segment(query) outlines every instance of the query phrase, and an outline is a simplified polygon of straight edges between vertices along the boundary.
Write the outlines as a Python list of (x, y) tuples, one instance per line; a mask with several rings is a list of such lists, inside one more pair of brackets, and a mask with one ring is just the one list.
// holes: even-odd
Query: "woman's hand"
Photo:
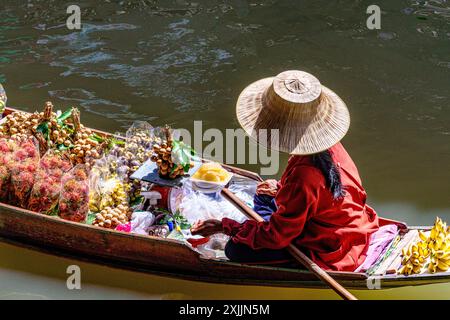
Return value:
[(215, 234), (223, 232), (223, 226), (221, 221), (220, 220), (212, 219), (208, 219), (208, 220), (196, 222), (191, 228), (191, 231), (192, 235), (200, 235), (204, 237), (208, 237)]
[(271, 179), (267, 180), (258, 184), (256, 192), (258, 196), (263, 194), (268, 195), (274, 197), (276, 194), (278, 190), (278, 181), (274, 179)]

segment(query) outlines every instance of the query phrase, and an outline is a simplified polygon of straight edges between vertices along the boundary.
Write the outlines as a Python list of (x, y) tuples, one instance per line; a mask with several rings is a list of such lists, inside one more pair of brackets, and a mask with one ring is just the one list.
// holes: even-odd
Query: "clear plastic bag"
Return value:
[(128, 185), (127, 183), (128, 179), (127, 172), (120, 171), (121, 166), (119, 165), (117, 157), (110, 155), (98, 160), (94, 163), (92, 168), (89, 181), (90, 193), (89, 207), (92, 212), (99, 212), (108, 207), (114, 208), (120, 205), (128, 205), (128, 195), (127, 191)]
[(200, 252), (204, 257), (212, 259), (222, 258), (222, 259), (226, 258), (224, 251), (224, 249), (226, 244), (230, 238), (227, 236), (223, 234), (216, 234), (212, 236), (211, 236), (208, 242), (204, 244), (197, 246), (196, 250)]
[(37, 141), (33, 138), (31, 139), (18, 140), (16, 148), (12, 156), (12, 161), (10, 162), (11, 168), (11, 198), (10, 203), (21, 207), (26, 208), (28, 203), (29, 196), (35, 181), (35, 175), (38, 168), (40, 159), (39, 148)]
[(135, 121), (132, 126), (128, 129), (126, 134), (125, 155), (128, 161), (130, 160), (128, 164), (134, 173), (138, 167), (150, 157), (153, 145), (154, 139), (153, 127), (148, 123), (144, 121)]
[(137, 211), (132, 214), (131, 223), (131, 232), (134, 233), (144, 235), (148, 235), (149, 231), (149, 228), (154, 224), (155, 220), (156, 219), (154, 214), (150, 212), (144, 211)]
[(3, 202), (7, 201), (8, 194), (10, 189), (11, 175), (11, 166), (12, 156), (15, 148), (15, 144), (11, 140), (7, 139), (0, 139), (0, 201)]
[[(170, 204), (172, 212), (176, 212), (177, 210), (192, 224), (200, 220), (215, 219), (220, 220), (225, 217), (241, 222), (245, 221), (247, 219), (235, 206), (225, 199), (218, 193), (205, 194), (192, 189), (192, 185), (190, 181), (186, 181), (183, 188), (175, 189), (171, 192)], [(251, 206), (253, 203), (251, 194), (247, 194), (243, 187), (234, 185), (235, 186), (233, 192), (237, 192), (238, 196)]]
[(28, 207), (29, 210), (41, 213), (47, 213), (53, 210), (57, 206), (61, 189), (61, 183), (64, 173), (70, 171), (72, 166), (69, 158), (58, 152), (53, 150), (49, 150), (40, 161), (38, 170), (35, 179), (35, 183), (31, 192)]
[(76, 166), (69, 172), (64, 175), (62, 179), (62, 184), (61, 195), (59, 201), (59, 215), (62, 219), (78, 222), (85, 222), (89, 209), (89, 185), (88, 170), (85, 164), (80, 164)]
[[(174, 212), (178, 211), (192, 224), (200, 220), (212, 219), (216, 219), (220, 220), (225, 217), (229, 218), (241, 223), (248, 219), (237, 208), (218, 193), (210, 193), (206, 194), (192, 189), (192, 185), (190, 181), (186, 181), (182, 188), (172, 189), (170, 196), (170, 210)], [(253, 207), (253, 200), (256, 190), (257, 182), (247, 178), (235, 175), (230, 182), (229, 189), (231, 191), (245, 203), (250, 207)], [(202, 254), (205, 258), (225, 258), (224, 249), (229, 237), (223, 234), (217, 234), (210, 237), (208, 242), (197, 247), (196, 250)], [(190, 239), (193, 235), (187, 235)]]
[(2, 119), (2, 116), (4, 111), (6, 107), (7, 99), (6, 93), (2, 85), (0, 83), (0, 119)]

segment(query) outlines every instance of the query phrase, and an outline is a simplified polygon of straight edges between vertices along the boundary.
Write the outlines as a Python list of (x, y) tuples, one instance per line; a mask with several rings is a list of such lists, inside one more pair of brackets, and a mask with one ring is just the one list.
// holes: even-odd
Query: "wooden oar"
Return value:
[[(322, 281), (326, 284), (344, 299), (349, 300), (356, 300), (358, 299), (354, 296), (347, 290), (343, 287), (326, 272), (315, 263), (307, 256), (303, 253), (294, 245), (290, 244), (288, 248), (289, 253), (299, 262), (318, 277)], [(265, 220), (253, 210), (246, 205), (243, 201), (236, 196), (228, 189), (224, 188), (222, 191), (222, 195), (237, 207), (243, 213), (250, 218), (258, 222), (262, 222)]]

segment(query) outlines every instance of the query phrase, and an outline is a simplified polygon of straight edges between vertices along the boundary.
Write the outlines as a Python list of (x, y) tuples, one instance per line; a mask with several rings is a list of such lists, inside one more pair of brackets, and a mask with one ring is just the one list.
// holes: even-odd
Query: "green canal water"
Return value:
[[(111, 132), (122, 131), (135, 120), (147, 120), (154, 126), (166, 124), (192, 130), (194, 120), (202, 120), (204, 128), (238, 128), (234, 108), (239, 92), (252, 81), (290, 69), (299, 69), (311, 72), (346, 101), (352, 116), (352, 127), (343, 142), (359, 167), (371, 203), (382, 216), (406, 221), (411, 225), (432, 224), (436, 215), (450, 222), (450, 90), (450, 6), (446, 0), (424, 1), (417, 0), (343, 1), (256, 0), (162, 1), (75, 1), (82, 9), (82, 31), (67, 30), (66, 23), (68, 1), (0, 0), (0, 81), (6, 88), (11, 106), (31, 111), (39, 108), (49, 99), (61, 109), (76, 105), (82, 110), (82, 120), (86, 125)], [(54, 257), (0, 243), (0, 298), (153, 298), (160, 299), (183, 298), (336, 298), (332, 291), (209, 285), (127, 272)], [(450, 284), (415, 288), (354, 292), (359, 298), (450, 298)], [(65, 284), (67, 265), (78, 264), (82, 269), (82, 291), (68, 291)], [(366, 8), (375, 3), (381, 8), (381, 30), (368, 30)], [(282, 154), (280, 175), (286, 160)], [(257, 165), (248, 165), (247, 169), (258, 170)]]

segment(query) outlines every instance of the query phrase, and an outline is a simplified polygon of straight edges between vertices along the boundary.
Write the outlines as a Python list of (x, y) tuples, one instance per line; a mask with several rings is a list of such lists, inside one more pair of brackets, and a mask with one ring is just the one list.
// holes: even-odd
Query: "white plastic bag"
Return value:
[(153, 213), (146, 211), (137, 211), (132, 214), (131, 223), (131, 232), (134, 233), (144, 235), (148, 235), (148, 231), (155, 221), (155, 216)]
[[(247, 220), (247, 217), (238, 210), (234, 205), (217, 193), (206, 194), (193, 190), (190, 181), (186, 181), (181, 189), (172, 189), (170, 196), (170, 208), (172, 212), (179, 212), (192, 224), (200, 220), (229, 218), (241, 223)], [(240, 176), (233, 176), (229, 186), (230, 190), (245, 203), (250, 207), (253, 207), (253, 198), (256, 191), (257, 182)], [(202, 254), (205, 258), (226, 258), (223, 251), (227, 242), (230, 238), (223, 234), (217, 234), (210, 237), (208, 242), (197, 247), (196, 250)], [(187, 235), (190, 239), (193, 235)]]

